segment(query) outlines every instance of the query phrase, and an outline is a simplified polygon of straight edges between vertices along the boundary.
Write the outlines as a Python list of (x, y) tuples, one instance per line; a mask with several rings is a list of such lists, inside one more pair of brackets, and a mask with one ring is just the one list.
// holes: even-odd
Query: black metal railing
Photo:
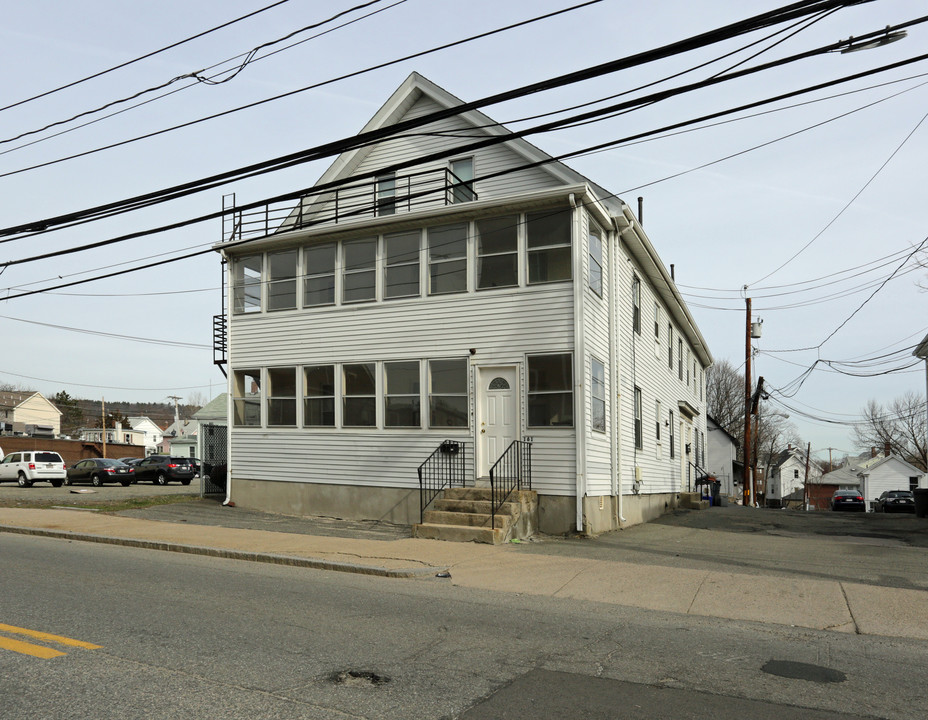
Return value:
[(464, 487), (466, 476), (466, 443), (462, 441), (444, 440), (418, 468), (418, 474), (420, 490), (420, 522), (423, 521), (424, 511), (433, 500), (447, 487)]
[(531, 489), (531, 443), (523, 440), (514, 440), (490, 470), (491, 500), (491, 527), (496, 528), (495, 515), (514, 490)]
[(234, 207), (234, 196), (224, 202), (223, 214), (223, 240), (227, 242), (268, 235), (351, 219), (390, 216), (429, 207), (437, 207), (478, 200), (472, 182), (463, 180), (445, 168), (390, 177), (389, 191), (385, 191), (384, 178), (375, 178), (307, 194), (301, 198), (238, 208)]
[(693, 491), (694, 487), (707, 483), (710, 477), (709, 472), (697, 464), (692, 462), (688, 462), (687, 471), (687, 491)]

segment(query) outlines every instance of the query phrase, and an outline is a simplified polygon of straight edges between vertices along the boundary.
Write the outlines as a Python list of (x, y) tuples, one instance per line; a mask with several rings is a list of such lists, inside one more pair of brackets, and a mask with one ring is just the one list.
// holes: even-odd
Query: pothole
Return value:
[(362, 687), (379, 686), (391, 682), (389, 677), (368, 671), (352, 670), (344, 670), (333, 673), (329, 678), (330, 682), (340, 686), (355, 687)]
[(797, 679), (820, 683), (837, 683), (846, 681), (847, 677), (845, 673), (829, 668), (800, 662), (777, 660), (770, 660), (761, 668), (763, 672), (770, 674), (792, 679)]

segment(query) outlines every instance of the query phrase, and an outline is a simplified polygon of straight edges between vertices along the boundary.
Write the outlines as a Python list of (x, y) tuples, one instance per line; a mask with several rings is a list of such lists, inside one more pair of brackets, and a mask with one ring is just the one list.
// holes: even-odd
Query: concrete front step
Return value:
[[(490, 527), (492, 515), (488, 513), (471, 513), (442, 511), (437, 509), (425, 511), (423, 519), (425, 523), (480, 527)], [(512, 516), (508, 514), (496, 514), (495, 519), (495, 527), (500, 528), (507, 532), (512, 523)]]
[(461, 542), (476, 542), (488, 544), (499, 544), (505, 541), (505, 533), (501, 528), (492, 529), (488, 527), (477, 527), (457, 525), (449, 525), (430, 523), (423, 523), (413, 526), (413, 537), (419, 538)]
[[(433, 501), (431, 506), (436, 510), (460, 513), (469, 513), (490, 514), (492, 510), (492, 503), (488, 500), (473, 500), (440, 498)], [(519, 506), (514, 503), (506, 502), (497, 510), (497, 514), (511, 515), (518, 512)]]
[(680, 506), (687, 509), (704, 510), (709, 508), (711, 504), (709, 500), (704, 500), (700, 493), (685, 492), (681, 492), (679, 496), (680, 500), (679, 502)]

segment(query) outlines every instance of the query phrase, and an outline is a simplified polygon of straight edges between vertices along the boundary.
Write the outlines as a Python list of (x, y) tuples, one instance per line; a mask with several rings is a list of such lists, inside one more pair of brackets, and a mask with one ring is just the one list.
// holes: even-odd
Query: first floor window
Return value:
[(304, 367), (304, 412), (303, 425), (309, 427), (335, 427), (335, 377), (333, 365), (320, 365)]
[(535, 427), (558, 426), (573, 426), (572, 358), (571, 354), (528, 356), (528, 425)]
[(468, 427), (468, 360), (463, 359), (429, 360), (429, 426), (433, 428), (454, 427)]
[(674, 417), (672, 409), (669, 413), (669, 430), (668, 434), (669, 442), (669, 453), (671, 458), (675, 457), (675, 440)]
[(364, 363), (362, 364), (347, 364), (343, 366), (343, 427), (376, 427), (376, 380), (374, 363)]
[(233, 425), (238, 427), (261, 426), (261, 377), (260, 370), (236, 370), (233, 375)]
[(261, 254), (234, 259), (233, 264), (233, 278), (232, 282), (233, 298), (233, 311), (235, 314), (261, 312), (261, 288), (263, 259)]
[(296, 370), (293, 366), (286, 368), (269, 368), (267, 372), (267, 425), (272, 426), (296, 426)]
[(529, 284), (552, 282), (571, 279), (572, 255), (571, 251), (572, 237), (572, 211), (568, 208), (530, 213), (526, 214), (526, 240), (528, 256), (528, 280)]
[(384, 403), (385, 427), (420, 427), (420, 384), (419, 361), (384, 362)]
[(657, 443), (660, 443), (661, 439), (662, 408), (660, 400), (655, 401), (655, 438)]
[(606, 395), (605, 372), (604, 364), (600, 361), (594, 358), (591, 361), (591, 415), (592, 429), (595, 431), (605, 432), (606, 428)]
[(634, 387), (634, 424), (635, 446), (638, 450), (643, 448), (642, 415), (642, 393), (640, 387)]

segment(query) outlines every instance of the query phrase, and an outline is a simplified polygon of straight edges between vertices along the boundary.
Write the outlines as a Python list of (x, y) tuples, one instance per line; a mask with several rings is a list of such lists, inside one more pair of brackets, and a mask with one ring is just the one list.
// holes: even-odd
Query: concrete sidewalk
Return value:
[(546, 553), (544, 542), (495, 546), (416, 539), (386, 534), (384, 539), (374, 539), (367, 533), (313, 534), (312, 525), (297, 523), (286, 531), (198, 524), (195, 509), (182, 521), (162, 521), (75, 509), (38, 509), (0, 508), (0, 532), (29, 534), (322, 569), (353, 572), (397, 578), (432, 578), (441, 572), (451, 573), (448, 582), (462, 587), (583, 600), (692, 615), (786, 625), (841, 632), (928, 640), (928, 591), (888, 587), (826, 579), (691, 568), (587, 558), (558, 552)]

